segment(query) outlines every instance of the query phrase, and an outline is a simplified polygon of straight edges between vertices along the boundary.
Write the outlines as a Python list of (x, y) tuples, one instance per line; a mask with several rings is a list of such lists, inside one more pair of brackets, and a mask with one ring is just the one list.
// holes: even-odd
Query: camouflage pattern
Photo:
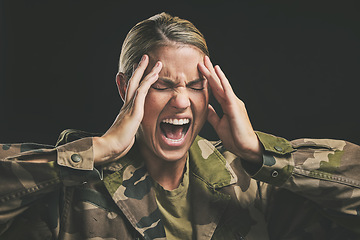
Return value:
[[(348, 239), (355, 240), (360, 238), (360, 147), (344, 141), (330, 140), (300, 139), (290, 142), (284, 139), (257, 132), (265, 150), (263, 166), (257, 171), (234, 155), (224, 149), (220, 142), (210, 142), (198, 136), (189, 151), (189, 164), (191, 201), (193, 212), (193, 226), (196, 239), (254, 239), (258, 240), (275, 239)], [(135, 145), (124, 158), (100, 168), (93, 167), (92, 146), (92, 138), (86, 134), (69, 131), (63, 133), (56, 148), (48, 146), (29, 144), (0, 144), (0, 235), (0, 239), (62, 239), (66, 240), (81, 239), (102, 240), (125, 239), (166, 239), (160, 212), (156, 204), (154, 186)], [(34, 163), (33, 160), (42, 159), (49, 154), (54, 157), (54, 161)], [(82, 139), (68, 143), (78, 138)]]

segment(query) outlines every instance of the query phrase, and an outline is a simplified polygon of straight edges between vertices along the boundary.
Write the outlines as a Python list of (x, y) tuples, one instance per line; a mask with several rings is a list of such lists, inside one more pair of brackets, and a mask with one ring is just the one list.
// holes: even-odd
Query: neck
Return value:
[(187, 155), (183, 156), (185, 157), (175, 161), (165, 161), (161, 159), (149, 157), (145, 157), (145, 164), (149, 173), (152, 178), (166, 190), (172, 190), (177, 188), (180, 184), (182, 180), (186, 163)]

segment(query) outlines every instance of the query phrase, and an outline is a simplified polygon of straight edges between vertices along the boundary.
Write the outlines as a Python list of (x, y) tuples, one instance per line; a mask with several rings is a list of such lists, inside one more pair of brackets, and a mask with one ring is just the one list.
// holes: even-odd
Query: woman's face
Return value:
[(161, 61), (163, 66), (158, 79), (152, 86), (149, 91), (145, 101), (144, 112), (144, 116), (138, 132), (141, 142), (140, 147), (143, 155), (147, 158), (149, 157), (164, 161), (176, 161), (186, 158), (188, 149), (199, 132), (207, 118), (208, 94), (207, 82), (198, 70), (198, 64), (204, 62), (204, 55), (200, 50), (195, 47), (187, 45), (161, 46), (150, 53), (149, 52), (150, 62), (145, 74), (151, 70), (157, 61)]

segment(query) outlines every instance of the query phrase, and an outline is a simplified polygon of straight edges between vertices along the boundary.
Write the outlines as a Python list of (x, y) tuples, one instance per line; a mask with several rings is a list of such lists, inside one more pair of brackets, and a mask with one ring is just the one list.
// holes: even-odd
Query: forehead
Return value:
[(168, 77), (171, 79), (175, 78), (184, 77), (191, 78), (200, 76), (199, 75), (198, 65), (201, 61), (203, 64), (205, 54), (197, 48), (189, 45), (183, 45), (175, 44), (177, 45), (166, 46), (162, 46), (157, 48), (149, 53), (150, 61), (149, 66), (149, 70), (155, 65), (157, 61), (162, 61), (163, 67), (159, 75), (161, 76)]

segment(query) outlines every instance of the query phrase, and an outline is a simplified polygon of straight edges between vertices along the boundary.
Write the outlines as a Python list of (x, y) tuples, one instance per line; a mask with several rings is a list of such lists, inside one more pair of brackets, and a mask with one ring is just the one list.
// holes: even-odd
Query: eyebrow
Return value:
[[(176, 83), (172, 80), (167, 78), (160, 78), (157, 80), (159, 80), (166, 84), (170, 86), (175, 86), (178, 84)], [(186, 86), (193, 85), (191, 84), (196, 84), (196, 83), (205, 81), (205, 79), (203, 78), (199, 78), (194, 80), (193, 80), (187, 83)]]

